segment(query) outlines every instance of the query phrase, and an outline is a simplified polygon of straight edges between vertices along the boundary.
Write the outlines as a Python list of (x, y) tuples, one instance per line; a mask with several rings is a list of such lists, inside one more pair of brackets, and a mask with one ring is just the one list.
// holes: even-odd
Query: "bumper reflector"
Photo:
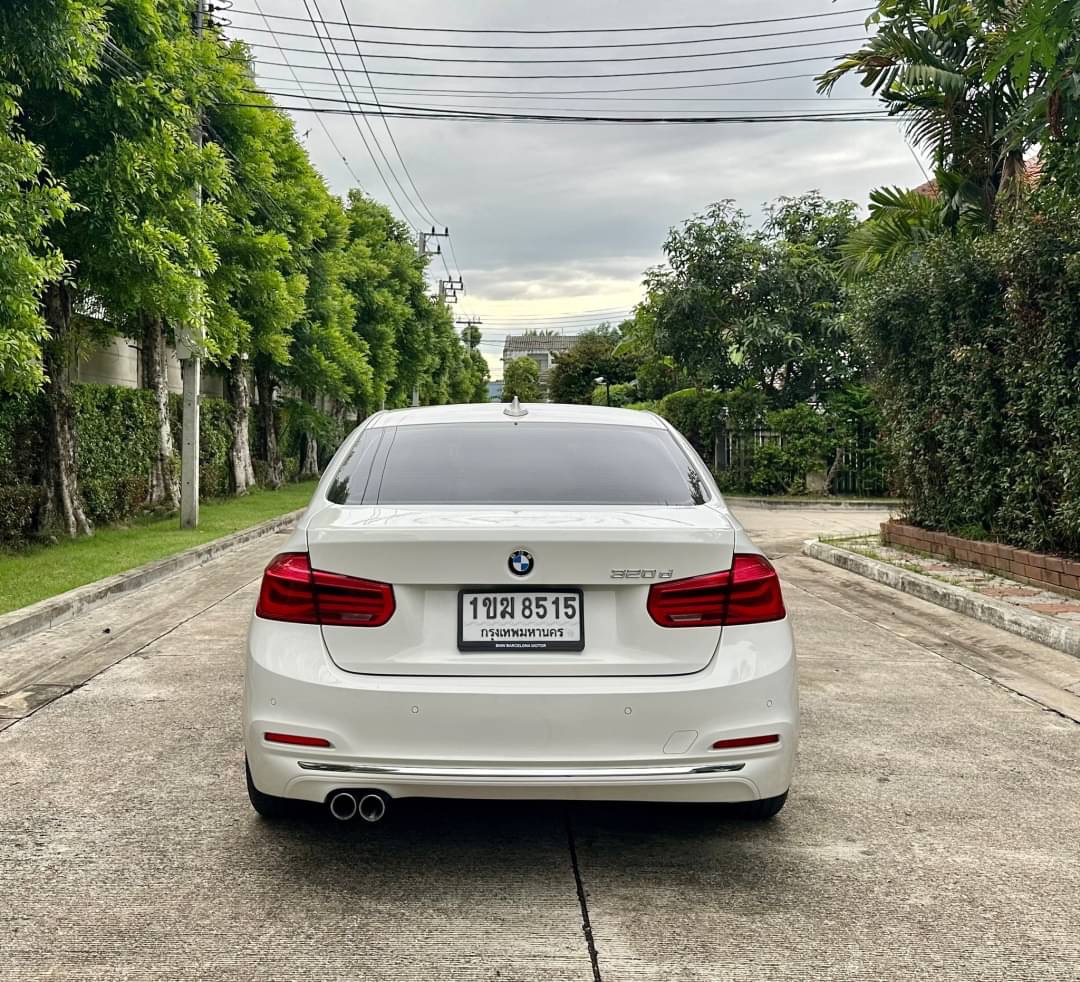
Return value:
[(327, 740), (323, 738), (298, 735), (273, 732), (265, 732), (264, 739), (268, 742), (309, 747), (331, 748), (332, 744)]
[(755, 736), (722, 740), (718, 740), (712, 745), (712, 749), (718, 750), (743, 748), (776, 744), (781, 740), (778, 734)]

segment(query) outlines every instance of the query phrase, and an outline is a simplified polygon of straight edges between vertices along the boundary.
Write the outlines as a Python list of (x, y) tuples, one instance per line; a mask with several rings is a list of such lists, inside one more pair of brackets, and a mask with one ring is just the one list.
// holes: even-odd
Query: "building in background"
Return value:
[(540, 373), (539, 380), (542, 389), (546, 390), (549, 375), (554, 363), (554, 355), (567, 352), (577, 343), (577, 336), (531, 331), (518, 335), (508, 335), (505, 339), (502, 358), (504, 375), (507, 364), (517, 358), (528, 357), (536, 361)]

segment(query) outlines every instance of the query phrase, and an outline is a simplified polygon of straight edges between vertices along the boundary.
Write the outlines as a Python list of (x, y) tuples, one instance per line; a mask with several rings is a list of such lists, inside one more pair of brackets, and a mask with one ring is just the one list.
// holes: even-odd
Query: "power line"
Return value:
[[(862, 111), (856, 116), (851, 112), (755, 115), (699, 116), (624, 116), (574, 115), (547, 113), (506, 113), (489, 111), (426, 107), (395, 106), (385, 105), (378, 111), (363, 108), (366, 103), (346, 100), (332, 100), (343, 103), (350, 108), (286, 106), (271, 107), (254, 104), (234, 103), (230, 105), (264, 109), (281, 108), (287, 111), (347, 115), (363, 117), (377, 116), (383, 113), (392, 118), (459, 121), (495, 121), (563, 123), (688, 123), (692, 124), (735, 123), (807, 122), (818, 121), (841, 122), (890, 121), (894, 118), (885, 111)], [(310, 97), (317, 101), (326, 101), (316, 97)], [(282, 98), (290, 95), (278, 93)]]
[[(404, 41), (369, 38), (362, 39), (365, 45), (464, 50), (519, 50), (523, 51), (542, 50), (594, 50), (669, 47), (808, 34), (860, 28), (865, 25), (861, 22), (816, 27), (719, 37), (693, 38), (662, 41), (644, 41), (573, 44), (522, 45), (502, 43), (476, 44), (429, 41)], [(288, 37), (313, 39), (313, 35), (303, 32), (241, 25), (237, 25), (236, 29), (244, 32), (267, 33)], [(347, 37), (331, 34), (330, 39), (336, 41), (350, 41)], [(326, 24), (356, 26), (348, 21), (342, 22), (326, 21)]]
[[(437, 225), (443, 224), (434, 215), (416, 184), (403, 157), (379, 102), (378, 95), (369, 73), (358, 41), (351, 25), (349, 29), (368, 85), (381, 116), (384, 128), (391, 142), (394, 151), (409, 184), (426, 213), (427, 218)], [(349, 18), (342, 0), (338, 0), (344, 17)], [(316, 10), (318, 11), (317, 1)]]
[[(509, 94), (525, 96), (541, 95), (600, 94), (635, 92), (681, 91), (749, 85), (791, 80), (808, 80), (814, 77), (803, 74), (789, 74), (760, 78), (725, 81), (705, 81), (668, 86), (621, 87), (586, 89), (560, 89), (512, 90)], [(256, 65), (281, 67), (282, 63), (256, 61)], [(312, 71), (324, 71), (323, 66), (299, 66)], [(467, 91), (488, 94), (496, 94), (498, 90), (474, 90)], [(380, 86), (381, 91), (396, 91), (392, 87)], [(312, 81), (312, 84), (329, 86), (334, 83), (318, 82)], [(427, 88), (414, 91), (452, 91)]]
[[(844, 102), (863, 103), (876, 103), (880, 101), (870, 97), (834, 97), (830, 96), (800, 97), (720, 97), (707, 95), (666, 97), (658, 96), (635, 97), (623, 96), (593, 96), (592, 93), (610, 90), (578, 90), (579, 94), (541, 90), (531, 91), (513, 91), (462, 89), (446, 89), (387, 86), (379, 86), (378, 91), (384, 94), (417, 94), (437, 98), (472, 98), (525, 99), (541, 96), (555, 100), (610, 102), (729, 102), (840, 103)], [(336, 88), (334, 83), (312, 79), (298, 80), (276, 75), (260, 74), (259, 81), (288, 83), (295, 80), (302, 87)], [(676, 88), (712, 87), (710, 82), (702, 85)], [(725, 85), (739, 83), (719, 83)]]
[[(406, 222), (411, 226), (413, 224), (408, 220), (406, 209), (405, 210), (394, 194), (393, 190), (382, 171), (369, 145), (363, 130), (353, 114), (349, 114), (353, 116), (353, 124), (360, 136), (363, 144), (377, 172), (391, 199)], [(338, 78), (338, 73), (334, 66), (333, 60), (328, 52), (326, 52), (324, 47), (324, 55), (340, 91), (341, 95), (347, 100), (347, 95), (344, 87)], [(314, 19), (311, 15), (311, 10), (308, 0), (303, 0), (304, 6), (308, 14), (309, 20), (314, 30), (318, 33)], [(315, 113), (322, 111), (311, 107), (308, 111)], [(365, 118), (365, 125), (371, 130), (370, 122)], [(385, 162), (385, 155), (379, 147), (380, 152)], [(351, 83), (346, 75), (346, 80), (352, 89)], [(353, 89), (353, 94), (355, 99), (356, 94)], [(389, 170), (389, 164), (387, 161), (387, 166)], [(372, 137), (374, 138), (373, 130)]]
[[(370, 114), (377, 115), (386, 109), (405, 111), (411, 110), (435, 113), (448, 113), (498, 115), (504, 107), (473, 107), (429, 106), (413, 104), (377, 103), (366, 101), (357, 101), (326, 96), (266, 90), (266, 94), (276, 97), (286, 98), (303, 96), (310, 103), (315, 102), (374, 108), (378, 111)], [(840, 109), (823, 115), (838, 117), (852, 115), (888, 115), (888, 109)], [(524, 106), (519, 108), (521, 113), (516, 112), (512, 115), (519, 115), (527, 111), (542, 113), (550, 112), (545, 106)], [(788, 118), (792, 113), (758, 113), (759, 118)], [(702, 109), (669, 109), (668, 113), (686, 113), (701, 115)], [(563, 113), (590, 112), (589, 107), (567, 107)], [(622, 112), (654, 112), (650, 109), (631, 109)], [(829, 100), (818, 100), (825, 103)]]
[[(799, 42), (794, 44), (770, 45), (728, 50), (657, 55), (647, 55), (568, 59), (478, 58), (443, 57), (423, 55), (387, 54), (367, 54), (368, 60), (379, 60), (465, 64), (545, 65), (553, 64), (582, 65), (617, 63), (692, 60), (730, 55), (791, 50), (793, 49), (865, 43), (866, 38), (862, 37)], [(317, 49), (266, 44), (244, 40), (251, 47), (293, 53), (320, 54)], [(339, 56), (356, 57), (333, 46), (332, 51)], [(325, 40), (349, 40), (338, 38), (325, 38)], [(375, 74), (390, 74), (383, 71)]]
[[(842, 10), (782, 17), (703, 24), (660, 25), (625, 27), (579, 28), (552, 29), (431, 27), (394, 25), (352, 22), (352, 26), (366, 29), (434, 33), (495, 34), (534, 35), (617, 33), (646, 32), (685, 30), (717, 29), (726, 27), (781, 23), (810, 20), (876, 11), (876, 5)], [(279, 20), (303, 21), (306, 19), (287, 15), (272, 15)], [(232, 12), (238, 14), (248, 13), (234, 8)], [(345, 26), (342, 22), (330, 22), (334, 26)]]
[[(699, 74), (735, 71), (753, 68), (785, 66), (825, 60), (835, 60), (840, 54), (823, 54), (799, 58), (734, 65), (725, 65), (691, 68), (625, 72), (574, 74), (526, 74), (514, 75), (496, 74), (413, 72), (373, 69), (369, 74), (374, 76), (426, 78), (478, 79), (523, 81), (528, 80), (565, 80), (654, 77)], [(343, 62), (340, 67), (341, 74), (365, 74), (358, 70), (345, 68)], [(294, 49), (276, 49), (268, 45), (252, 45), (256, 47), (278, 50), (282, 54), (286, 54)], [(318, 65), (295, 65), (296, 68), (319, 69)], [(278, 65), (283, 63), (265, 62), (265, 64)], [(304, 52), (318, 54), (315, 50)]]
[[(351, 164), (338, 145), (321, 115), (315, 115), (318, 123), (333, 149), (345, 165), (347, 170), (359, 189), (363, 192), (363, 183), (354, 170)], [(262, 17), (263, 21), (276, 43), (276, 37), (268, 19), (260, 7), (259, 0), (252, 0), (258, 13)], [(292, 77), (301, 88), (303, 84), (292, 65), (286, 62)]]

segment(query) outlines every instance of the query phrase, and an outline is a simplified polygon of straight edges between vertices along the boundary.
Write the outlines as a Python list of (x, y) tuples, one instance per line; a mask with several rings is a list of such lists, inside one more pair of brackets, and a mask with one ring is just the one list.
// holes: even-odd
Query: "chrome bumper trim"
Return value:
[(299, 767), (305, 770), (318, 772), (439, 779), (528, 779), (559, 780), (641, 778), (658, 778), (740, 772), (745, 767), (744, 763), (716, 763), (685, 765), (661, 765), (638, 767), (514, 768), (450, 767), (432, 767), (408, 765), (382, 765), (366, 764), (358, 765), (318, 762), (299, 761)]

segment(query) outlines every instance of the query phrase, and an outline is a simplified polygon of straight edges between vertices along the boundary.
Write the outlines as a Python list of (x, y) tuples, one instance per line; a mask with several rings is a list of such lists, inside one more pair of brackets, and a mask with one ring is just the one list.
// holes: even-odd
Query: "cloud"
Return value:
[[(485, 319), (485, 340), (501, 343), (501, 318), (566, 314), (601, 308), (629, 308), (641, 295), (642, 271), (660, 261), (667, 231), (717, 200), (732, 199), (756, 221), (766, 201), (815, 189), (827, 196), (865, 202), (871, 188), (888, 184), (915, 185), (924, 179), (894, 122), (622, 126), (390, 120), (389, 124), (411, 174), (440, 224), (450, 225), (467, 292), (458, 309)], [(569, 109), (602, 106), (606, 111), (695, 109), (713, 113), (768, 114), (878, 108), (854, 82), (837, 88), (836, 102), (817, 97), (811, 75), (854, 44), (840, 42), (863, 34), (861, 27), (803, 36), (796, 34), (701, 46), (697, 50), (759, 47), (833, 38), (838, 46), (735, 56), (717, 60), (737, 64), (824, 53), (821, 61), (707, 75), (580, 82), (484, 81), (377, 77), (379, 85), (438, 90), (493, 89), (504, 91), (684, 84), (703, 79), (740, 83), (709, 90), (710, 97), (741, 101), (640, 103), (636, 94), (606, 96), (610, 103), (558, 101), (543, 96), (498, 102), (500, 109), (534, 104)], [(593, 0), (588, 4), (539, 4), (525, 0), (473, 0), (467, 5), (422, 0), (406, 5), (391, 0), (343, 1), (352, 18), (370, 23), (431, 26), (560, 28), (747, 21), (836, 11), (830, 0), (776, 0), (765, 8), (756, 0), (686, 0), (674, 6), (638, 0)], [(390, 202), (359, 135), (375, 135), (408, 189), (381, 120), (355, 121), (343, 116), (323, 116), (325, 124), (369, 192)], [(315, 161), (338, 193), (355, 183), (312, 114), (296, 117)], [(438, 35), (359, 29), (358, 36), (368, 39), (508, 44), (580, 43), (582, 37)], [(513, 66), (369, 61), (368, 69), (512, 74)], [(821, 21), (800, 21), (697, 32), (694, 37), (763, 33), (831, 24), (858, 24), (862, 14)], [(532, 65), (518, 73), (655, 70), (656, 63), (607, 63), (574, 70)], [(590, 43), (668, 40), (688, 34), (589, 34)], [(289, 0), (260, 0), (264, 11), (297, 16), (297, 7)], [(484, 51), (438, 50), (437, 56), (508, 57), (505, 48)], [(338, 0), (317, 0), (326, 20), (342, 20)], [(432, 102), (436, 99), (414, 94), (383, 93), (383, 101)], [(746, 85), (744, 79), (797, 74), (802, 78)], [(326, 68), (299, 72), (304, 79), (333, 80)], [(294, 64), (319, 64), (318, 55), (291, 55)], [(531, 52), (520, 57), (579, 57), (583, 54)], [(682, 99), (697, 92), (682, 90), (648, 95)], [(242, 24), (264, 26), (251, 17), (234, 17), (236, 35)], [(405, 192), (391, 184), (406, 213)], [(444, 95), (438, 103), (453, 106), (455, 96)], [(288, 29), (305, 31), (305, 25), (290, 21)], [(431, 274), (446, 274), (436, 259)], [(280, 65), (264, 72), (285, 76)]]

